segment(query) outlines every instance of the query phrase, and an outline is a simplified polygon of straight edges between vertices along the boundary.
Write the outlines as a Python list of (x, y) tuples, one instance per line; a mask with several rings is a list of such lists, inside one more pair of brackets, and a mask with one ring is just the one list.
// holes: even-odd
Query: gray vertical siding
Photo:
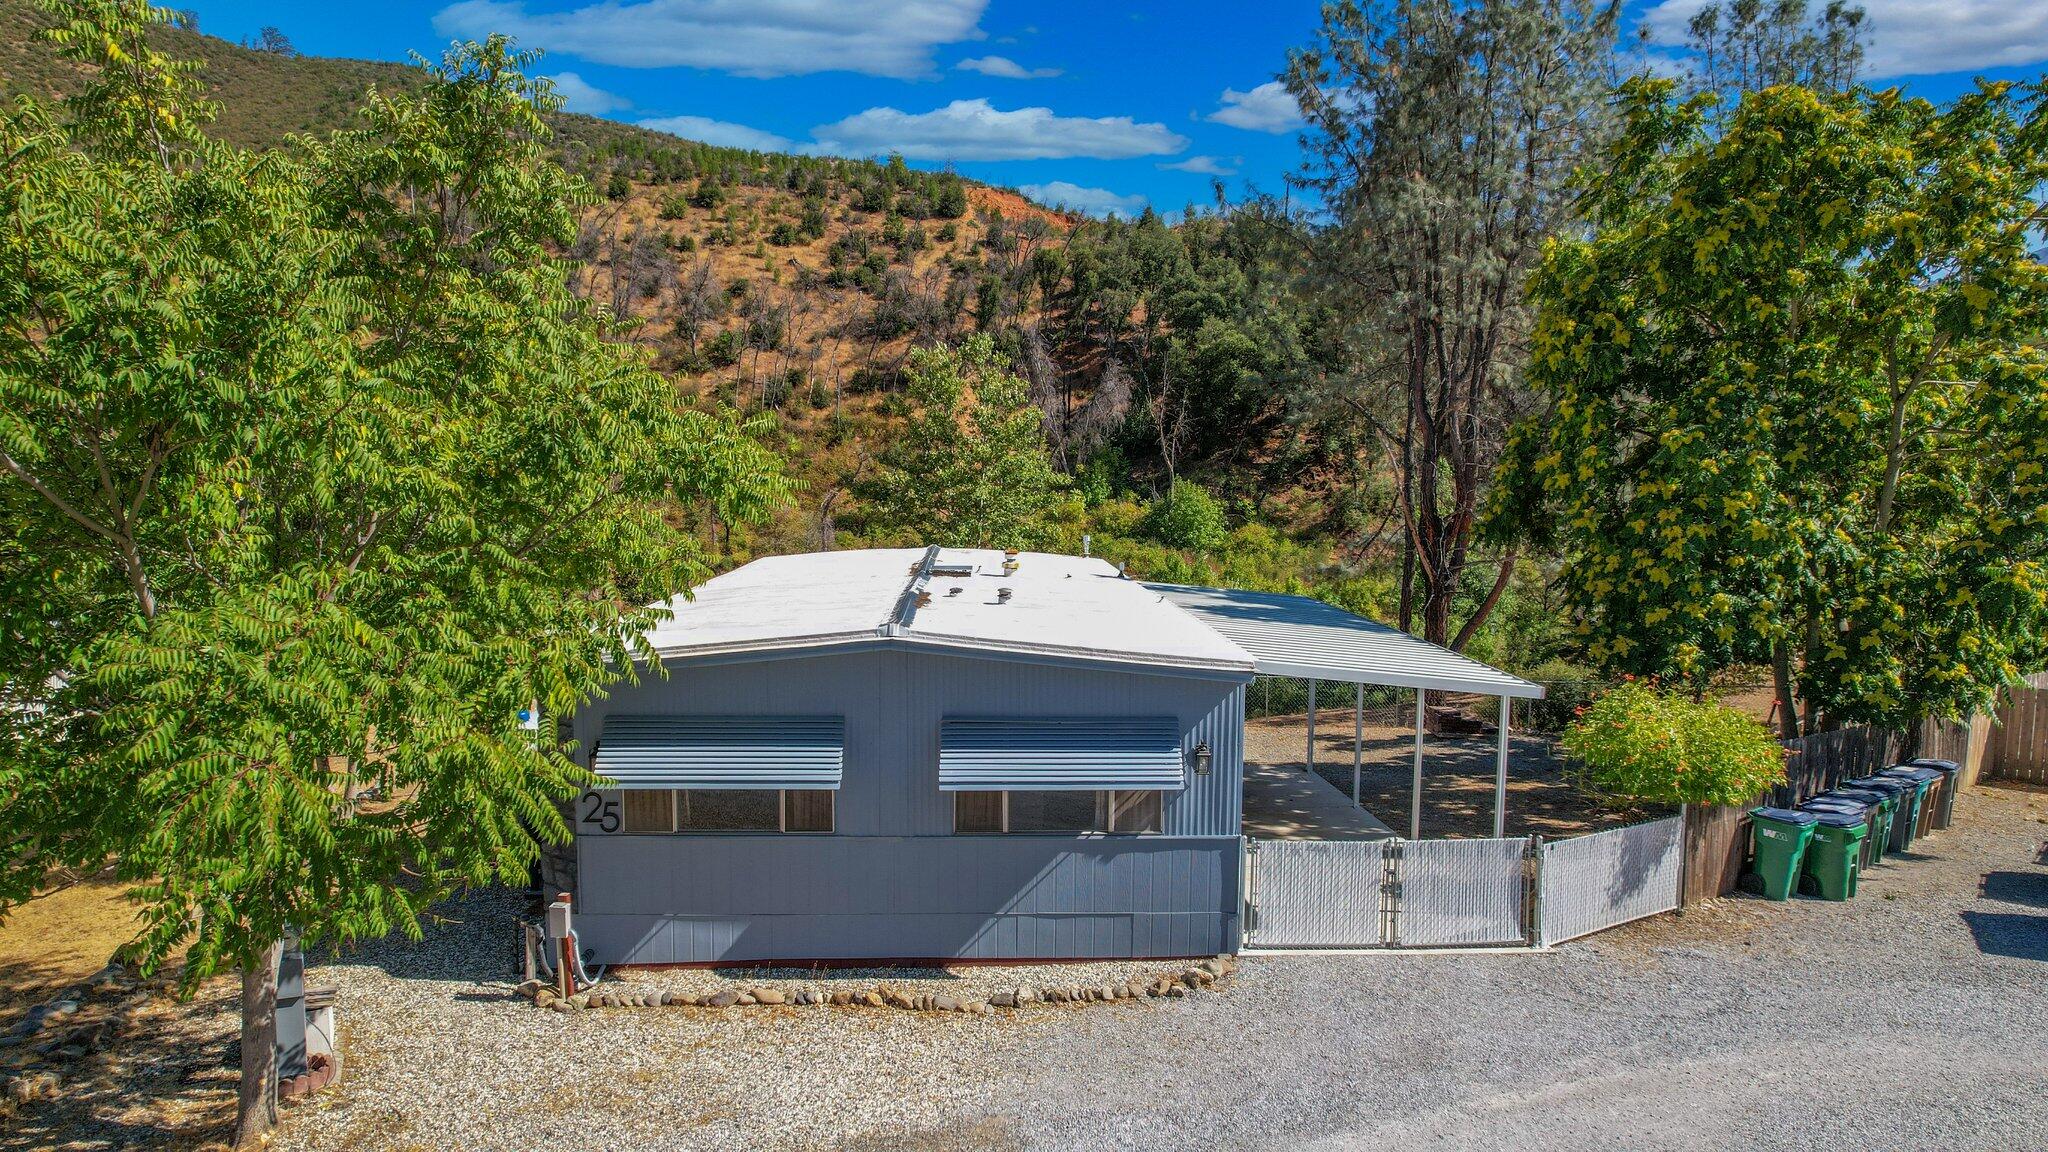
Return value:
[[(669, 963), (784, 959), (1186, 956), (1235, 950), (1238, 937), (1239, 846), (1244, 686), (1242, 681), (894, 651), (671, 667), (668, 676), (622, 687), (578, 716), (574, 728), (585, 755), (610, 712), (686, 714), (840, 714), (846, 717), (845, 765), (833, 836), (606, 836), (579, 827), (579, 934), (605, 963)], [(952, 836), (952, 796), (938, 791), (938, 734), (944, 715), (993, 716), (1174, 715), (1181, 725), (1184, 749), (1209, 742), (1214, 768), (1164, 797), (1161, 836)]]

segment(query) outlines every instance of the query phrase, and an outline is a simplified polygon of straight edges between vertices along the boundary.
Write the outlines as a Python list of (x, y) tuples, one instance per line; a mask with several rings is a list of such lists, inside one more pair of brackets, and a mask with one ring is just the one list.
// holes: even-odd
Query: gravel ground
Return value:
[[(383, 946), (317, 969), (313, 979), (343, 987), (344, 1084), (288, 1111), (279, 1147), (292, 1150), (445, 1148), (884, 1149), (1474, 1148), (2015, 1149), (2042, 1147), (2048, 1114), (2041, 1073), (2048, 1043), (2048, 794), (1978, 788), (1959, 799), (1957, 826), (1868, 878), (1856, 902), (1728, 900), (1630, 926), (1540, 955), (1252, 956), (1227, 990), (1173, 1001), (1047, 1006), (985, 1017), (821, 1008), (627, 1009), (560, 1015), (510, 1000), (496, 975), (510, 960), (507, 898), (475, 898), (421, 946)], [(1015, 974), (966, 969), (924, 976), (954, 989)], [(758, 975), (828, 986), (863, 975)], [(647, 983), (711, 980), (694, 972), (648, 975)]]

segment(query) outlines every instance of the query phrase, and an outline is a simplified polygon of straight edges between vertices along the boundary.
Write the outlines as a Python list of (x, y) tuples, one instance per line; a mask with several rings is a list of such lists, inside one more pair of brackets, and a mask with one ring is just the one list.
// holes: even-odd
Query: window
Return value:
[(675, 826), (674, 793), (668, 790), (628, 790), (623, 793), (621, 830), (628, 833), (663, 833), (673, 831)]
[(687, 789), (679, 791), (679, 831), (759, 831), (772, 832), (780, 830), (779, 792), (775, 790), (731, 789)]
[(955, 820), (955, 834), (999, 833), (1004, 831), (1004, 802), (1007, 794), (1003, 792), (957, 792), (955, 796), (956, 807)]
[(620, 831), (628, 833), (713, 832), (828, 833), (834, 831), (836, 792), (831, 790), (713, 789), (640, 790), (622, 790)]
[(836, 792), (829, 790), (787, 790), (783, 792), (784, 831), (794, 833), (831, 833), (834, 829)]
[(1138, 791), (1117, 791), (1104, 793), (1107, 818), (1105, 822), (1108, 831), (1120, 833), (1159, 833), (1162, 825), (1162, 793), (1154, 790)]
[(1090, 832), (1157, 833), (1162, 830), (1163, 794), (1156, 790), (1110, 791), (1057, 791), (955, 792), (955, 831), (957, 835), (1003, 833), (1081, 834)]

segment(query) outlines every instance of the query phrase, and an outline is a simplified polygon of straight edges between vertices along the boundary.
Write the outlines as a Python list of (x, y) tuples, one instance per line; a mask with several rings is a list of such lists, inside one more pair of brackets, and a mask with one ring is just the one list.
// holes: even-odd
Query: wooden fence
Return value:
[[(1819, 733), (1787, 742), (1786, 781), (1749, 804), (1738, 806), (1689, 806), (1685, 834), (1686, 866), (1682, 900), (1687, 905), (1733, 892), (1747, 855), (1750, 831), (1749, 809), (1763, 803), (1789, 808), (1846, 780), (1863, 777), (1915, 755), (1952, 759), (1960, 763), (1967, 761), (1972, 729), (1970, 725), (1938, 723), (1924, 727), (1917, 752), (1908, 748), (1907, 735), (1898, 731), (1858, 726)], [(2041, 708), (2044, 732), (2048, 734), (2048, 703)]]
[(2037, 674), (2029, 679), (2029, 686), (2014, 691), (2007, 706), (2000, 709), (1984, 747), (1983, 762), (1979, 775), (1983, 779), (2001, 779), (2048, 785), (2048, 674)]

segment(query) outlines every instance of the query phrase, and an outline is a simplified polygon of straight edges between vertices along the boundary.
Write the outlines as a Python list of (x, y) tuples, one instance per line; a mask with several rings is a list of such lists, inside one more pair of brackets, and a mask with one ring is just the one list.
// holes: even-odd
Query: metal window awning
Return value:
[(947, 717), (941, 723), (939, 785), (941, 791), (1015, 791), (1145, 789), (1178, 790), (1185, 786), (1179, 722), (1170, 717)]
[(606, 717), (592, 766), (594, 773), (629, 788), (783, 789), (838, 789), (841, 781), (844, 756), (844, 717), (835, 716), (688, 716), (631, 714)]
[(1543, 687), (1385, 625), (1304, 596), (1167, 584), (1146, 585), (1251, 654), (1259, 674), (1521, 698), (1541, 698)]

